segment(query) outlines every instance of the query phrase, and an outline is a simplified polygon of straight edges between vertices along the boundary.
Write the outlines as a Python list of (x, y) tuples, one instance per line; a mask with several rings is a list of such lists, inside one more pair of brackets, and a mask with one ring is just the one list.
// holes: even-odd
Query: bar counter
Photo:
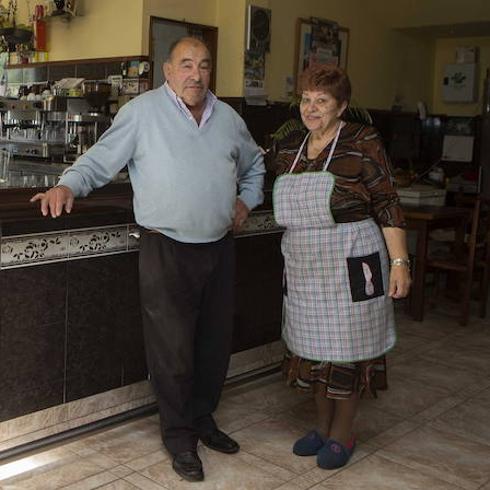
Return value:
[[(89, 197), (76, 200), (72, 213), (55, 219), (41, 216), (38, 204), (29, 204), (29, 198), (46, 188), (0, 188), (0, 216), (1, 238), (0, 277), (0, 452), (54, 434), (150, 403), (154, 400), (147, 379), (138, 291), (138, 231), (131, 208), (131, 188), (129, 183), (113, 183), (92, 193)], [(251, 214), (244, 228), (236, 237), (237, 262), (235, 327), (230, 377), (270, 366), (281, 359), (282, 347), (279, 341), (282, 301), (282, 259), (280, 251), (281, 229), (275, 224), (269, 207), (265, 205)]]

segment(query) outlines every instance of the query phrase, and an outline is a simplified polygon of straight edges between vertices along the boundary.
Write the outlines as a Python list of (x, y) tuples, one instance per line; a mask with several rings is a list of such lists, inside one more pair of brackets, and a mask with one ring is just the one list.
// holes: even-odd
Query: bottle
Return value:
[(34, 49), (37, 51), (46, 51), (46, 23), (44, 19), (44, 9), (43, 5), (36, 5), (35, 10), (33, 26), (34, 28)]
[(482, 115), (486, 115), (485, 116), (490, 114), (490, 68), (487, 68), (486, 73), (486, 77), (484, 80), (483, 85), (482, 108)]

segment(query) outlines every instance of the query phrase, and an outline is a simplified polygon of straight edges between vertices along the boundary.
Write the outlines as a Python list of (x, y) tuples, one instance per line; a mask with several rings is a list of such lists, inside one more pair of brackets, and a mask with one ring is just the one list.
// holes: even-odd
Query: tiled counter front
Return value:
[(29, 266), (37, 266), (48, 263), (79, 259), (137, 251), (138, 245), (136, 237), (137, 229), (135, 225), (115, 225), (115, 226), (63, 231), (39, 234), (30, 234), (3, 238), (1, 244), (1, 253), (0, 266), (1, 270)]
[(137, 245), (131, 239), (132, 226), (118, 225), (97, 228), (3, 237), (1, 243), (0, 282), (0, 421), (95, 394), (146, 379), (146, 372), (139, 306)]
[[(0, 270), (30, 266), (63, 261), (97, 257), (137, 251), (139, 234), (137, 224), (129, 224), (77, 229), (3, 237), (1, 243)], [(267, 211), (256, 213), (251, 215), (237, 236), (239, 238), (280, 233), (281, 229), (274, 221), (272, 213)]]
[[(151, 391), (148, 387), (138, 293), (138, 233), (134, 223), (1, 237), (0, 273), (0, 450), (152, 402)], [(282, 262), (279, 249), (280, 231), (268, 212), (252, 216), (241, 234), (237, 238), (237, 305), (234, 352), (229, 375), (235, 375), (269, 365), (281, 357), (279, 338), (281, 307), (281, 280)]]

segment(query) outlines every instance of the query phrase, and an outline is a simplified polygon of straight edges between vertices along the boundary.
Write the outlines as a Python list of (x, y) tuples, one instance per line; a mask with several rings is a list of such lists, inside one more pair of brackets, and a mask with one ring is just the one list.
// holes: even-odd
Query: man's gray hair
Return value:
[(184, 36), (171, 43), (169, 47), (167, 56), (165, 60), (166, 62), (170, 62), (173, 55), (176, 49), (181, 43), (188, 42), (195, 45), (201, 45), (207, 50), (211, 58), (211, 54), (209, 48), (206, 44), (202, 39), (195, 36)]

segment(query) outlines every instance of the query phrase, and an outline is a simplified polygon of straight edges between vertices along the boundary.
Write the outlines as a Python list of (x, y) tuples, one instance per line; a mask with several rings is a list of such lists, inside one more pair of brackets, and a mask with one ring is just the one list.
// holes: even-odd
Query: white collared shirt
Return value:
[(167, 82), (165, 82), (164, 86), (167, 92), (170, 96), (177, 106), (188, 119), (195, 121), (199, 128), (203, 127), (204, 125), (209, 119), (213, 111), (214, 106), (216, 102), (217, 98), (210, 90), (207, 91), (204, 110), (201, 119), (198, 124), (197, 122), (189, 109), (182, 99), (182, 98), (177, 95)]

